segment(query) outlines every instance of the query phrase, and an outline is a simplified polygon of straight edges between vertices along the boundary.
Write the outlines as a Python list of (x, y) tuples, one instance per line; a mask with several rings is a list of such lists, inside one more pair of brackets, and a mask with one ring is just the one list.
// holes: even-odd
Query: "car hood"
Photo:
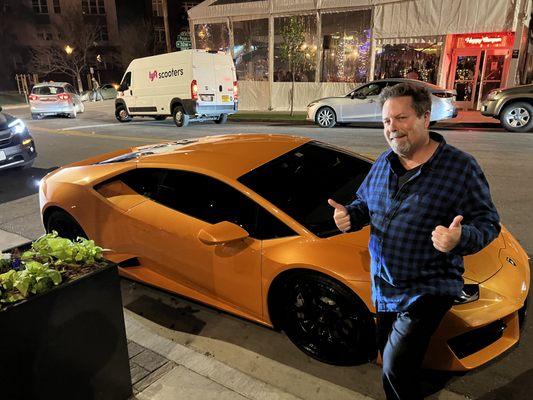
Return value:
[(523, 85), (510, 88), (508, 88), (502, 89), (500, 93), (507, 94), (533, 94), (533, 84), (529, 84), (527, 85)]
[[(463, 273), (464, 278), (478, 283), (482, 283), (490, 278), (498, 272), (502, 268), (503, 264), (500, 253), (507, 246), (501, 233), (497, 238), (481, 251), (475, 254), (464, 257), (465, 272)], [(369, 228), (362, 231), (344, 234), (341, 234), (324, 239), (331, 243), (338, 243), (339, 249), (350, 247), (354, 250), (362, 245), (367, 245), (369, 238)], [(364, 270), (370, 270), (365, 265)]]
[(8, 114), (2, 113), (0, 111), (0, 130), (4, 130), (8, 128), (9, 122), (10, 124), (15, 118)]

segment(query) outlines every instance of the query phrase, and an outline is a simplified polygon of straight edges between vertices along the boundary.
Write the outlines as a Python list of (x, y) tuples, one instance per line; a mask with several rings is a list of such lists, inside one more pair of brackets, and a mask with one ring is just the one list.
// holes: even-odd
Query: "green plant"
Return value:
[(4, 303), (13, 303), (24, 299), (32, 295), (42, 293), (66, 280), (74, 278), (77, 272), (89, 268), (98, 262), (103, 261), (102, 248), (95, 245), (93, 241), (78, 237), (75, 241), (59, 237), (56, 231), (41, 237), (34, 242), (29, 250), (21, 254), (17, 250), (10, 254), (2, 254), (0, 260), (0, 286), (0, 306)]

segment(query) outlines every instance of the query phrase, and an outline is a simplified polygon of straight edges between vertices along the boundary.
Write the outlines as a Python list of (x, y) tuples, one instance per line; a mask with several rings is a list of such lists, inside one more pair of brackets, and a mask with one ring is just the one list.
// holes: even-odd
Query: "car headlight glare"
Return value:
[(8, 126), (14, 133), (19, 134), (23, 133), (26, 127), (23, 121), (19, 119), (15, 119), (17, 120), (12, 121)]

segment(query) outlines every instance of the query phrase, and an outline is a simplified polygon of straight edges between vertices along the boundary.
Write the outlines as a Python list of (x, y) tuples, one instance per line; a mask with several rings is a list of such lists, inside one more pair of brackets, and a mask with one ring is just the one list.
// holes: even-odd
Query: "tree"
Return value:
[(149, 56), (155, 54), (156, 46), (154, 31), (154, 27), (150, 19), (138, 19), (128, 21), (120, 30), (121, 62), (124, 67), (127, 67), (132, 60), (138, 58)]
[(45, 75), (55, 72), (64, 73), (71, 77), (77, 82), (78, 90), (83, 92), (83, 86), (81, 78), (83, 71), (87, 70), (89, 60), (96, 60), (98, 45), (98, 40), (100, 40), (102, 27), (95, 25), (87, 24), (84, 20), (82, 13), (77, 9), (73, 7), (65, 10), (59, 29), (59, 34), (60, 40), (50, 45), (32, 47), (33, 54), (30, 64), (34, 72)]
[(301, 49), (305, 42), (305, 27), (297, 17), (289, 17), (281, 29), (281, 34), (283, 41), (280, 47), (280, 55), (282, 60), (287, 62), (292, 81), (290, 103), (290, 115), (293, 116), (295, 74), (302, 71), (306, 63), (305, 52)]

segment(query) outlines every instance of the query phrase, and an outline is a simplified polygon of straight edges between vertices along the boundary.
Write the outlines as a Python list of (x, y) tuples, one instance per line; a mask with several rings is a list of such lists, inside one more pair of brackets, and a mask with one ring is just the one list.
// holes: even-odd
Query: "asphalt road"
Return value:
[[(29, 120), (29, 112), (26, 108), (8, 111), (26, 121), (35, 139), (39, 155), (32, 169), (20, 171), (0, 171), (0, 228), (30, 238), (35, 238), (43, 232), (38, 211), (37, 184), (42, 176), (59, 166), (105, 152), (121, 148), (184, 138), (231, 133), (279, 133), (311, 137), (347, 148), (369, 156), (376, 156), (387, 147), (380, 129), (351, 127), (324, 129), (309, 125), (293, 126), (281, 123), (230, 123), (222, 126), (211, 123), (192, 124), (184, 129), (178, 129), (171, 120), (159, 121), (143, 117), (123, 125), (114, 120), (112, 101), (86, 104), (86, 112), (74, 120), (63, 118), (48, 118), (36, 121)], [(317, 362), (305, 356), (292, 345), (284, 335), (217, 311), (145, 286), (123, 280), (123, 295), (125, 307), (157, 323), (162, 333), (176, 341), (209, 354), (224, 362), (273, 384), (287, 378), (286, 370), (303, 372), (378, 399), (382, 399), (379, 367), (370, 364), (354, 367), (334, 367)], [(484, 170), (491, 187), (494, 201), (501, 215), (502, 221), (518, 239), (529, 254), (533, 254), (533, 234), (530, 228), (533, 216), (533, 134), (511, 134), (500, 129), (484, 130), (439, 130), (438, 125), (434, 129), (443, 134), (448, 142), (474, 155)], [(426, 372), (424, 376), (424, 384), (427, 393), (435, 393), (431, 398), (445, 398), (440, 388), (474, 399), (527, 399), (533, 386), (533, 342), (530, 338), (533, 324), (530, 318), (520, 344), (496, 360), (481, 368), (463, 375)]]

